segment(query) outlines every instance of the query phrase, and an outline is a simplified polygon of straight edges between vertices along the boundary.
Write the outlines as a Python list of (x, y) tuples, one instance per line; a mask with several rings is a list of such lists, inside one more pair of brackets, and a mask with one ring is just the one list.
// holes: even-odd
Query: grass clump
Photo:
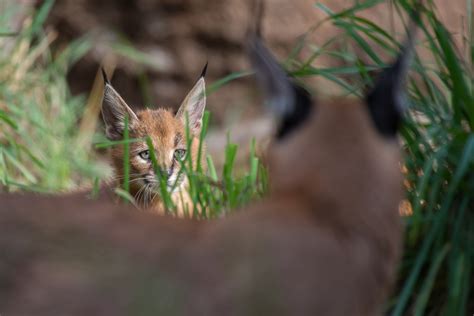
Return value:
[[(206, 111), (203, 118), (201, 133), (199, 137), (200, 145), (198, 151), (197, 161), (194, 163), (189, 153), (180, 163), (180, 171), (176, 178), (175, 187), (183, 174), (189, 181), (188, 189), (192, 202), (188, 209), (183, 210), (185, 217), (205, 218), (213, 218), (222, 216), (251, 201), (262, 197), (268, 190), (268, 179), (267, 171), (256, 154), (254, 140), (251, 144), (249, 160), (249, 171), (235, 173), (235, 161), (238, 150), (238, 145), (229, 142), (224, 149), (225, 160), (221, 176), (217, 172), (212, 157), (204, 154), (203, 146), (209, 125), (210, 113)], [(175, 186), (169, 189), (167, 173), (161, 170), (156, 158), (152, 140), (148, 137), (144, 139), (130, 139), (126, 131), (121, 141), (104, 141), (95, 145), (100, 148), (105, 148), (113, 146), (123, 146), (124, 158), (124, 166), (123, 187), (116, 189), (116, 193), (128, 202), (135, 203), (134, 197), (129, 194), (130, 183), (129, 156), (129, 143), (137, 141), (145, 141), (149, 149), (151, 161), (159, 182), (159, 188), (156, 192), (160, 197), (168, 213), (176, 215), (177, 210), (170, 193), (174, 191)], [(188, 126), (186, 130), (187, 147), (186, 152), (191, 153), (192, 139)], [(124, 126), (128, 126), (127, 118)]]

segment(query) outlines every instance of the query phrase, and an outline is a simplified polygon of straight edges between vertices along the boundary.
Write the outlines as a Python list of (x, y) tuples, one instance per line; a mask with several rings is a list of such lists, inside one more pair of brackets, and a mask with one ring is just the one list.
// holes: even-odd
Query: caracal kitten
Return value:
[[(129, 139), (143, 139), (143, 141), (130, 142), (129, 158), (130, 164), (130, 193), (140, 208), (163, 214), (166, 210), (160, 192), (160, 181), (154, 170), (150, 150), (145, 140), (148, 136), (152, 142), (155, 156), (159, 167), (167, 178), (166, 185), (176, 209), (176, 216), (183, 217), (187, 212), (193, 214), (193, 206), (188, 191), (189, 182), (187, 176), (181, 167), (184, 160), (190, 154), (194, 169), (196, 167), (203, 116), (206, 104), (205, 87), (205, 79), (206, 65), (199, 79), (183, 101), (177, 113), (173, 114), (169, 109), (162, 108), (141, 110), (136, 112), (131, 109), (120, 95), (113, 87), (103, 71), (105, 85), (102, 107), (102, 115), (105, 126), (105, 133), (107, 138), (112, 141), (120, 141), (124, 137), (125, 119), (128, 115)], [(119, 145), (111, 148), (110, 153), (111, 161), (115, 171), (114, 187), (123, 187), (124, 171), (124, 157), (123, 146)], [(191, 144), (189, 152), (187, 152), (186, 131), (186, 121), (189, 121), (189, 131)], [(200, 152), (204, 154), (204, 143)]]

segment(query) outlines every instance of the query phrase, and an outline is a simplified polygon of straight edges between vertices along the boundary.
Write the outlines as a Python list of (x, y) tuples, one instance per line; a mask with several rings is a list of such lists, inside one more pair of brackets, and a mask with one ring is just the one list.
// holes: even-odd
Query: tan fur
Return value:
[[(370, 119), (365, 105), (353, 100), (342, 99), (320, 104), (306, 124), (282, 142), (276, 144), (270, 155), (272, 191), (267, 198), (223, 220), (207, 222), (153, 217), (100, 201), (85, 201), (78, 197), (49, 198), (28, 196), (0, 196), (0, 247), (4, 254), (0, 259), (0, 311), (6, 315), (133, 315), (147, 313), (155, 315), (312, 315), (338, 316), (379, 315), (390, 288), (400, 253), (401, 229), (397, 206), (402, 197), (399, 146), (395, 140), (388, 141), (377, 134)], [(164, 133), (155, 135), (156, 143), (169, 141), (164, 127), (160, 129)], [(141, 113), (142, 118), (148, 117), (151, 113)]]
[[(205, 90), (204, 69), (203, 74), (183, 101), (176, 115), (165, 109), (145, 110), (135, 113), (111, 85), (104, 71), (104, 79), (105, 83), (102, 110), (102, 115), (106, 129), (106, 135), (112, 142), (124, 139), (125, 116), (129, 119), (128, 127), (129, 138), (136, 140), (129, 145), (129, 177), (130, 193), (134, 197), (140, 208), (157, 213), (163, 214), (166, 210), (160, 188), (160, 177), (165, 177), (167, 189), (176, 208), (176, 215), (180, 217), (194, 213), (193, 205), (188, 190), (189, 180), (186, 173), (182, 168), (182, 162), (190, 155), (194, 171), (197, 167), (202, 119), (206, 102)], [(124, 167), (124, 146), (114, 146), (111, 150), (112, 163), (115, 169), (116, 187), (124, 187), (125, 172)], [(161, 172), (157, 174), (150, 155), (144, 159), (143, 152), (151, 152), (152, 148)], [(190, 153), (186, 152), (182, 160), (176, 157), (176, 151), (187, 151), (189, 145)], [(146, 140), (149, 136), (154, 147), (149, 149)], [(205, 157), (205, 145), (201, 144), (201, 157)], [(186, 123), (189, 127), (189, 139), (187, 139)], [(205, 169), (205, 162), (202, 158), (201, 167)]]

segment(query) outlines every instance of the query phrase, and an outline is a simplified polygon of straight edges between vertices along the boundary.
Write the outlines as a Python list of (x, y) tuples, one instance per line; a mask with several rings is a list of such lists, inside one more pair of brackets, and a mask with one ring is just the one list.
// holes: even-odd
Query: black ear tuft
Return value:
[(404, 92), (394, 88), (394, 82), (399, 80), (394, 74), (393, 68), (388, 68), (379, 75), (376, 86), (368, 93), (366, 99), (370, 115), (379, 133), (386, 137), (395, 137), (398, 131), (402, 119), (404, 103)]
[(281, 118), (281, 120), (277, 130), (277, 139), (282, 140), (294, 130), (303, 124), (310, 115), (312, 107), (312, 99), (310, 93), (304, 88), (297, 84), (293, 84), (294, 95), (295, 99), (294, 106), (291, 111)]
[(208, 67), (208, 63), (207, 61), (203, 69), (199, 78), (204, 78), (206, 75)]
[(369, 92), (366, 97), (366, 101), (369, 109), (369, 112), (376, 128), (382, 136), (390, 138), (396, 136), (406, 108), (405, 83), (411, 61), (414, 54), (414, 40), (416, 27), (413, 20), (409, 28), (407, 39), (398, 57), (394, 63), (383, 71), (378, 77), (373, 88)]
[(110, 84), (110, 82), (106, 73), (103, 67), (101, 67), (101, 71), (103, 78), (104, 84)]

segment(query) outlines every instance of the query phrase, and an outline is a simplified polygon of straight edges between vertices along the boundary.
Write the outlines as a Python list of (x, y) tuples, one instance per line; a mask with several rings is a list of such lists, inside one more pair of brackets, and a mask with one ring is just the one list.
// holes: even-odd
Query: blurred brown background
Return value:
[[(82, 93), (89, 94), (100, 66), (103, 62), (116, 66), (112, 84), (133, 107), (152, 106), (163, 106), (177, 108), (197, 78), (204, 64), (209, 61), (207, 84), (211, 83), (233, 72), (249, 69), (244, 49), (246, 32), (249, 24), (254, 18), (254, 0), (56, 0), (47, 22), (48, 28), (56, 31), (58, 36), (52, 46), (60, 49), (76, 38), (87, 35), (94, 43), (92, 50), (72, 68), (68, 76), (69, 83), (74, 94)], [(209, 96), (207, 106), (212, 114), (212, 130), (208, 137), (209, 151), (221, 153), (226, 140), (226, 131), (231, 130), (233, 141), (247, 148), (250, 139), (265, 140), (271, 131), (269, 120), (261, 118), (262, 108), (252, 77), (246, 77), (231, 82)], [(313, 0), (266, 0), (263, 21), (264, 38), (267, 44), (281, 60), (288, 56), (300, 37), (326, 17)], [(434, 0), (443, 21), (454, 34), (461, 50), (463, 26), (466, 22), (466, 0)], [(399, 37), (403, 36), (403, 27), (390, 0), (364, 11), (364, 15)], [(305, 59), (314, 47), (318, 47), (339, 33), (339, 29), (328, 22), (307, 37), (307, 42), (299, 57)], [(319, 2), (336, 12), (362, 1), (348, 0), (324, 0)], [(337, 93), (329, 83), (310, 77), (310, 84), (321, 94)], [(124, 48), (131, 45), (146, 55), (147, 64), (137, 63)], [(334, 61), (322, 56), (313, 61), (313, 66), (319, 67), (331, 65)], [(25, 11), (42, 2), (37, 0), (6, 0), (24, 4)], [(244, 157), (246, 152), (239, 151)]]
[[(73, 68), (69, 75), (69, 80), (73, 93), (88, 93), (91, 89), (100, 64), (111, 59), (116, 66), (112, 84), (132, 106), (163, 106), (177, 108), (184, 97), (197, 78), (204, 64), (209, 61), (207, 83), (211, 83), (233, 72), (249, 69), (244, 49), (247, 27), (254, 19), (254, 0), (59, 0), (54, 6), (47, 25), (58, 31), (59, 37), (55, 44), (59, 47), (84, 34), (90, 34), (95, 44), (93, 50)], [(231, 82), (209, 96), (207, 106), (212, 114), (212, 127), (207, 139), (208, 149), (215, 159), (218, 169), (223, 161), (223, 149), (227, 141), (227, 130), (231, 132), (232, 141), (238, 143), (241, 148), (247, 148), (252, 137), (264, 148), (272, 132), (271, 120), (262, 116), (261, 103), (252, 78), (246, 77)], [(263, 21), (264, 37), (268, 45), (280, 59), (284, 59), (296, 45), (301, 36), (327, 16), (316, 5), (315, 0), (266, 0)], [(457, 34), (458, 43), (462, 44), (461, 34), (466, 4), (465, 0), (435, 0), (435, 4), (438, 8), (441, 17), (451, 31)], [(390, 0), (363, 13), (397, 36), (404, 36), (402, 22), (393, 18), (397, 15)], [(312, 45), (320, 46), (341, 31), (328, 22), (311, 34), (299, 57), (303, 59), (311, 54)], [(117, 54), (113, 46), (120, 42), (129, 42), (149, 56), (151, 65), (140, 65), (128, 58)], [(355, 0), (324, 0), (320, 2), (336, 12), (353, 5)], [(309, 83), (321, 93), (332, 94), (335, 85), (312, 77)], [(315, 59), (314, 66), (327, 66), (335, 62), (325, 57)], [(248, 151), (240, 149), (237, 164), (245, 163)]]
[[(234, 71), (240, 71), (248, 68), (243, 48), (247, 26), (252, 13), (254, 1), (241, 0), (61, 0), (55, 3), (48, 24), (60, 33), (56, 45), (61, 45), (84, 34), (91, 34), (96, 44), (90, 54), (72, 69), (69, 79), (74, 93), (90, 91), (98, 67), (107, 55), (112, 54), (110, 47), (116, 41), (128, 41), (151, 56), (154, 67), (140, 66), (121, 56), (117, 58), (117, 69), (112, 82), (130, 104), (141, 105), (147, 101), (153, 103), (146, 105), (176, 107), (196, 79), (205, 62), (209, 60), (208, 83), (225, 76)], [(326, 16), (315, 5), (315, 0), (267, 0), (263, 23), (265, 40), (281, 59), (286, 57), (300, 36)], [(209, 96), (208, 108), (213, 114), (213, 124), (224, 125), (234, 117), (244, 118), (253, 115), (255, 111), (248, 100), (253, 97), (251, 90), (251, 79), (240, 79), (233, 82)], [(466, 4), (465, 0), (436, 0), (437, 5), (442, 17), (453, 31), (459, 31)], [(369, 16), (395, 32), (399, 25), (398, 21), (393, 21), (392, 5), (388, 1), (367, 12)], [(310, 43), (321, 44), (339, 31), (327, 23), (310, 37)], [(353, 4), (353, 0), (320, 1), (335, 12)], [(149, 83), (151, 100), (144, 100), (143, 77)], [(318, 59), (315, 64), (320, 65), (330, 61)]]

